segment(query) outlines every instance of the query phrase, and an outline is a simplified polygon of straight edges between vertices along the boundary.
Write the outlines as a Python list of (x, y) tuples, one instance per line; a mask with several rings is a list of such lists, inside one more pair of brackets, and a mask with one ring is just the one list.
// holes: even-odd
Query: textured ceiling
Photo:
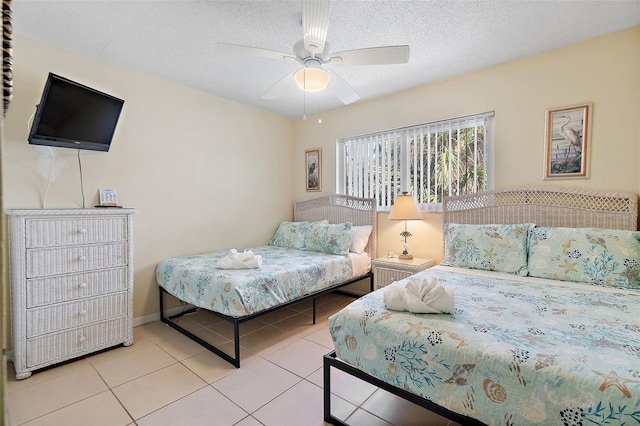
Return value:
[[(292, 118), (301, 117), (305, 111), (303, 93), (293, 84), (276, 100), (263, 100), (260, 96), (282, 77), (300, 67), (297, 62), (236, 55), (215, 51), (214, 42), (242, 44), (291, 53), (294, 43), (302, 38), (301, 1), (258, 1), (252, 0), (214, 1), (50, 1), (19, 0), (12, 3), (15, 33), (64, 48)], [(640, 25), (640, 0), (540, 1), (518, 0), (457, 1), (423, 0), (352, 1), (336, 0), (331, 3), (331, 16), (327, 39), (333, 51), (388, 45), (409, 44), (411, 52), (408, 64), (364, 66), (329, 66), (356, 90), (362, 101), (396, 92), (635, 26)], [(306, 112), (312, 113), (341, 107), (340, 101), (328, 91), (306, 95)]]

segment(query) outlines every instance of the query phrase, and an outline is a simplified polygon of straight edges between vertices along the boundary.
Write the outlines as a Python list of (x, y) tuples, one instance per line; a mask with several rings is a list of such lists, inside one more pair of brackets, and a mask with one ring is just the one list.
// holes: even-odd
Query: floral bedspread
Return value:
[(242, 317), (304, 296), (315, 291), (352, 279), (353, 270), (351, 260), (348, 256), (290, 249), (272, 246), (263, 246), (251, 249), (254, 254), (262, 256), (262, 266), (258, 269), (228, 270), (218, 268), (217, 261), (226, 256), (228, 252), (215, 253), (168, 259), (159, 263), (156, 269), (156, 279), (158, 284), (179, 299), (199, 307), (234, 317)]
[[(455, 308), (453, 314), (417, 314), (385, 310), (383, 288), (360, 298), (329, 318), (330, 329), (338, 357), (375, 377), (428, 399), (451, 410), (479, 420), (489, 425), (640, 425), (640, 292), (636, 290), (610, 289), (591, 285), (522, 277), (501, 273), (465, 270), (458, 268), (436, 267), (418, 273), (420, 277), (435, 276), (441, 284), (455, 290)], [(406, 279), (390, 285), (406, 284)]]

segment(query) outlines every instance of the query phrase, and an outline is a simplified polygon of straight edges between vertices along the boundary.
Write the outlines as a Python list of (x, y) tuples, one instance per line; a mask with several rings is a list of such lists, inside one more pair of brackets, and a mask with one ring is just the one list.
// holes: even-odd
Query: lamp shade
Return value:
[(423, 219), (422, 213), (420, 211), (416, 201), (413, 196), (403, 192), (402, 194), (397, 196), (388, 217), (389, 220), (419, 220)]
[(330, 73), (321, 68), (306, 66), (294, 74), (294, 78), (298, 87), (303, 90), (309, 92), (318, 92), (324, 90), (328, 85), (331, 79)]

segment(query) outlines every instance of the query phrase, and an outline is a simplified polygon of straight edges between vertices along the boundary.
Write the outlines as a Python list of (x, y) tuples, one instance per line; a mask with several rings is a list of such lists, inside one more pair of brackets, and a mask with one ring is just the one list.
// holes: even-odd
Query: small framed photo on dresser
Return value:
[(321, 151), (318, 147), (318, 149), (305, 150), (305, 163), (306, 185), (306, 191), (321, 191)]
[(117, 193), (116, 189), (104, 188), (99, 188), (100, 207), (118, 207)]

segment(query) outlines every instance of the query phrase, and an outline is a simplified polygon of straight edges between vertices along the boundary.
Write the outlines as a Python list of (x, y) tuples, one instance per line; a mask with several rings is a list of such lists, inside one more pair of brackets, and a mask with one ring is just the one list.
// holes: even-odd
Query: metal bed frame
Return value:
[[(377, 201), (372, 198), (361, 198), (343, 195), (333, 194), (329, 196), (294, 203), (294, 221), (317, 221), (326, 219), (331, 223), (351, 222), (355, 225), (372, 225), (372, 231), (365, 251), (375, 258), (376, 252), (376, 232)], [(234, 324), (234, 356), (230, 355), (177, 324), (173, 319), (194, 311), (196, 307), (175, 315), (169, 316), (165, 315), (164, 298), (165, 293), (171, 295), (167, 290), (158, 285), (159, 295), (161, 320), (184, 335), (195, 341), (238, 368), (240, 368), (240, 340), (239, 327), (242, 323), (285, 307), (311, 299), (313, 306), (313, 324), (316, 324), (316, 298), (320, 296), (365, 279), (369, 279), (369, 291), (374, 291), (373, 273), (369, 272), (366, 274), (336, 285), (310, 293), (301, 297), (258, 312), (240, 317), (234, 317), (212, 311), (208, 311)]]
[(330, 368), (334, 367), (364, 381), (435, 413), (463, 425), (476, 426), (481, 426), (485, 424), (475, 419), (456, 413), (430, 401), (405, 390), (392, 385), (366, 373), (336, 358), (335, 350), (323, 356), (323, 394), (324, 404), (323, 409), (325, 422), (338, 426), (347, 426), (349, 425), (331, 414), (331, 379)]
[(238, 368), (240, 368), (240, 340), (239, 327), (242, 323), (283, 308), (311, 299), (312, 301), (312, 324), (316, 324), (316, 298), (322, 295), (338, 290), (343, 287), (354, 283), (364, 279), (369, 279), (370, 285), (370, 291), (374, 291), (373, 273), (370, 272), (365, 275), (349, 281), (309, 294), (305, 296), (270, 308), (259, 312), (241, 317), (233, 317), (215, 312), (208, 311), (232, 323), (234, 336), (234, 356), (230, 355), (186, 329), (182, 327), (172, 320), (188, 313), (193, 312), (198, 308), (193, 308), (172, 316), (165, 316), (164, 311), (164, 294), (170, 294), (163, 288), (159, 286), (161, 321), (167, 324), (184, 335), (190, 338)]
[[(446, 197), (443, 204), (444, 223), (477, 224), (498, 224), (535, 223), (540, 226), (569, 227), (591, 227), (628, 230), (638, 230), (638, 196), (632, 193), (618, 192), (596, 192), (592, 191), (545, 187), (516, 187), (512, 188), (486, 191), (467, 195)], [(323, 357), (323, 379), (324, 421), (331, 424), (343, 426), (348, 424), (331, 414), (331, 390), (330, 369), (333, 367), (462, 425), (486, 425), (482, 422), (452, 411), (431, 401), (385, 382), (360, 370), (338, 358), (334, 350)]]

